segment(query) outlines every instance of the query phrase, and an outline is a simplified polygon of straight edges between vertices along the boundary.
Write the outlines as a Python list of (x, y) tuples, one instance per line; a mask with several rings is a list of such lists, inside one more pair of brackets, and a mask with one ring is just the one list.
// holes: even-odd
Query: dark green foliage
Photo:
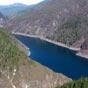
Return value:
[[(62, 26), (58, 28), (58, 32), (55, 33), (53, 37), (53, 40), (57, 40), (56, 41), (64, 43), (68, 45), (72, 45), (73, 44), (80, 39), (84, 31), (84, 24), (85, 18), (81, 16), (76, 16), (74, 17), (67, 19), (69, 20), (64, 21), (62, 25), (60, 25)], [(52, 38), (52, 37), (51, 36), (51, 38)]]
[(17, 3), (15, 4), (14, 4), (6, 6), (0, 6), (0, 12), (5, 16), (10, 17), (16, 15), (22, 14), (24, 10), (25, 11), (28, 7), (28, 6), (23, 4)]
[(76, 81), (75, 81), (71, 83), (66, 84), (60, 87), (55, 87), (58, 88), (88, 88), (88, 78), (81, 78), (80, 80)]
[(10, 35), (12, 35), (8, 32), (1, 29), (0, 30), (0, 69), (5, 70), (5, 69), (9, 69), (11, 72), (13, 69), (14, 68), (18, 68), (19, 59), (23, 58), (23, 56), (26, 56), (15, 46), (14, 41), (13, 43)]
[(62, 42), (68, 45), (72, 45), (74, 43), (78, 40), (79, 40), (82, 34), (82, 29), (78, 28), (74, 29), (63, 29), (59, 32), (61, 33), (57, 35), (57, 39), (56, 40), (60, 42)]

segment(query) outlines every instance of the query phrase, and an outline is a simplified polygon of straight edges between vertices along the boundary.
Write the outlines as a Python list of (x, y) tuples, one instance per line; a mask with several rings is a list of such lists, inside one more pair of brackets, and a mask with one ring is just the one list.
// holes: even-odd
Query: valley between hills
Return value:
[[(88, 8), (88, 1), (86, 0), (46, 0), (36, 5), (28, 6), (29, 5), (19, 4), (19, 3), (8, 6), (0, 6), (0, 88), (88, 88), (88, 78), (81, 78), (81, 76), (79, 80), (73, 80), (72, 82), (72, 79), (66, 76), (61, 73), (57, 73), (35, 61), (31, 59), (26, 55), (28, 55), (28, 51), (26, 46), (17, 40), (15, 38), (11, 33), (16, 33), (21, 34), (30, 35), (34, 37), (38, 36), (37, 37), (44, 40), (69, 49), (73, 50), (78, 51), (77, 55), (81, 57), (88, 58)], [(7, 9), (7, 10), (4, 9), (8, 8)]]

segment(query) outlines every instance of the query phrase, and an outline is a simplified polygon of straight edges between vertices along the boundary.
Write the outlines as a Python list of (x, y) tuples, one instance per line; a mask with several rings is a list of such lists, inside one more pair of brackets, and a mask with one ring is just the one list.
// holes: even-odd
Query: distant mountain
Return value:
[(17, 7), (28, 6), (26, 4), (18, 3), (13, 3), (15, 4), (7, 5), (7, 7)]
[(29, 7), (28, 6), (28, 5), (23, 4), (19, 3), (14, 3), (16, 4), (6, 5), (2, 6), (1, 4), (0, 8), (0, 12), (6, 16), (8, 17), (19, 14), (20, 13)]

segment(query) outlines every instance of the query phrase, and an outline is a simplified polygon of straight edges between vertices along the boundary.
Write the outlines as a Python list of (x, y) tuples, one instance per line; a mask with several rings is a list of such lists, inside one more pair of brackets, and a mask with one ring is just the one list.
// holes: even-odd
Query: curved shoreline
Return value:
[(80, 48), (70, 47), (65, 44), (58, 42), (45, 38), (41, 36), (32, 35), (28, 34), (20, 33), (16, 32), (18, 33), (15, 32), (12, 32), (12, 34), (17, 35), (25, 36), (34, 38), (38, 38), (45, 41), (56, 45), (61, 47), (66, 48), (70, 50), (78, 52), (76, 54), (76, 55), (83, 58), (88, 59), (88, 55), (85, 55), (81, 53), (80, 52), (81, 49)]
[(47, 41), (47, 42), (55, 44), (55, 45), (63, 47), (68, 49), (71, 50), (79, 52), (80, 50), (80, 48), (78, 48), (70, 47), (65, 44), (58, 42), (45, 38), (41, 36), (32, 35), (28, 34), (20, 33), (17, 32), (16, 34), (16, 32), (12, 32), (12, 34), (17, 35), (28, 36), (26, 37), (38, 38), (42, 40)]
[(18, 44), (17, 46), (19, 47), (19, 43), (21, 45), (20, 49), (25, 52), (25, 55), (26, 53), (29, 57), (31, 53), (31, 52), (29, 48), (20, 41), (21, 40), (16, 39), (16, 41)]

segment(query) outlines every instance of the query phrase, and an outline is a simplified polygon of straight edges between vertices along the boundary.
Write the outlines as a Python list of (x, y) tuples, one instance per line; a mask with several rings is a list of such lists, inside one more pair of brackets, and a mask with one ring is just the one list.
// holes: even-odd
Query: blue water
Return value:
[(30, 57), (34, 60), (44, 65), (45, 66), (46, 66), (56, 72), (61, 73), (62, 73), (67, 76), (73, 79), (79, 79), (81, 77), (88, 77), (88, 60), (85, 59), (77, 56), (76, 57), (75, 52), (72, 51), (62, 47), (57, 46), (57, 45), (52, 44), (45, 41), (43, 41), (39, 39), (27, 37), (21, 36), (16, 35), (16, 38), (20, 40), (22, 42), (28, 47), (30, 48), (31, 53)]

